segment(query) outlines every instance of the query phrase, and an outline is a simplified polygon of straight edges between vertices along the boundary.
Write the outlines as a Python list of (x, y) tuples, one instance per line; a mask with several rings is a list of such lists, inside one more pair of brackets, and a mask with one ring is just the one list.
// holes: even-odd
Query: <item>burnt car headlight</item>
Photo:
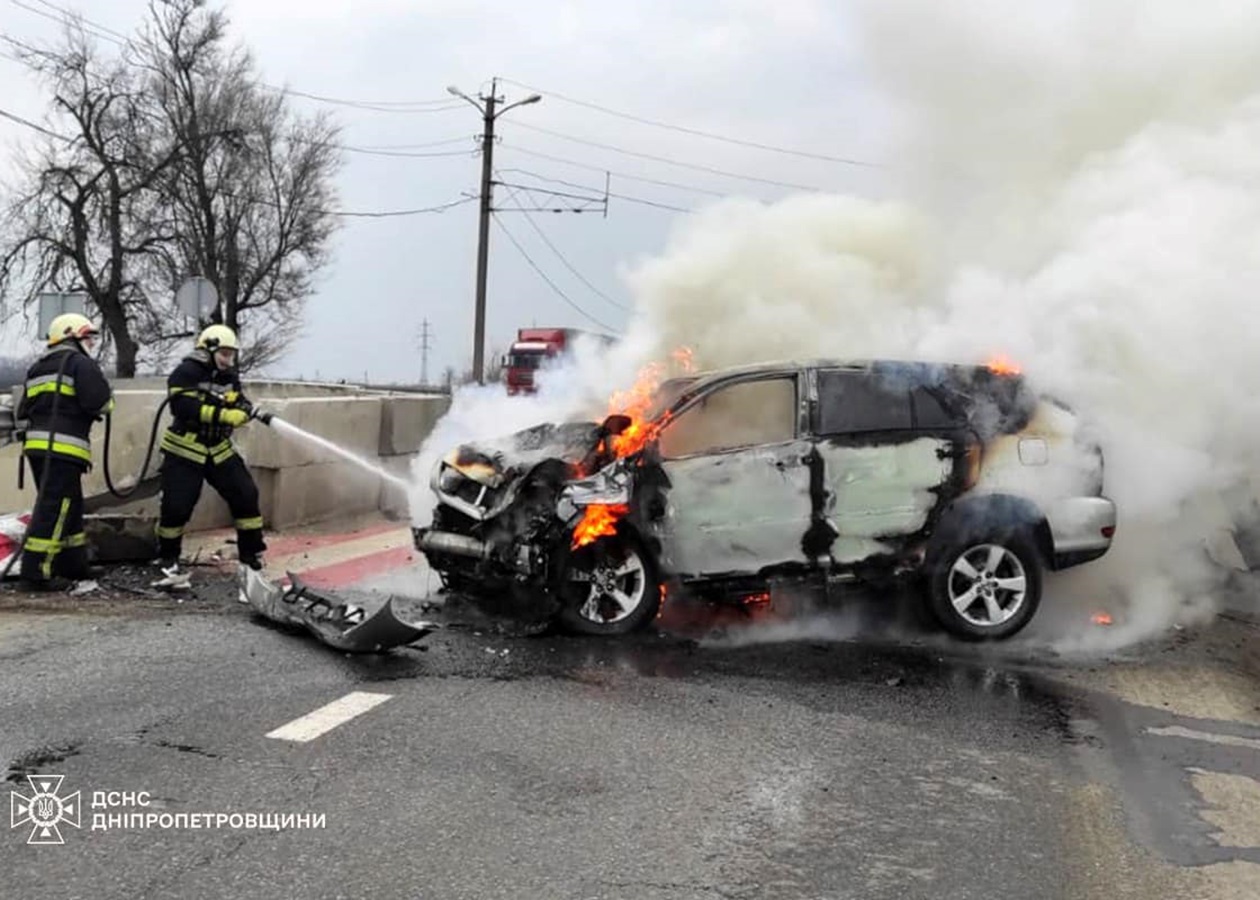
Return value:
[(555, 511), (559, 520), (567, 526), (578, 516), (579, 508), (567, 494), (561, 496), (557, 502)]
[(443, 467), (437, 478), (437, 489), (443, 493), (450, 494), (455, 494), (464, 478), (462, 474), (450, 466), (443, 466)]

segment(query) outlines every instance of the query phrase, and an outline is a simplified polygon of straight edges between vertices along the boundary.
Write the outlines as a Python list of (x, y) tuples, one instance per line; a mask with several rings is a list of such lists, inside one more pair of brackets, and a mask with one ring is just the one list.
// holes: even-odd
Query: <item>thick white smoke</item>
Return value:
[[(1104, 560), (1051, 579), (1043, 617), (1073, 609), (1086, 629), (1059, 645), (1120, 644), (1145, 637), (1210, 607), (1226, 569), (1210, 560), (1204, 546), (1229, 524), (1220, 500), (1255, 496), (1260, 420), (1260, 0), (1211, 0), (1188, 5), (1176, 0), (1056, 0), (1041, 9), (990, 0), (862, 0), (856, 19), (873, 77), (899, 112), (900, 131), (889, 156), (901, 199), (882, 203), (842, 196), (797, 196), (772, 205), (730, 200), (683, 221), (665, 253), (631, 272), (638, 307), (621, 364), (586, 392), (557, 384), (536, 403), (494, 404), (493, 434), (508, 430), (505, 410), (519, 411), (522, 426), (607, 395), (608, 380), (630, 378), (637, 363), (685, 344), (703, 367), (803, 356), (895, 357), (981, 361), (999, 352), (1015, 359), (1038, 386), (1066, 399), (1097, 426), (1106, 449), (1106, 488), (1121, 510), (1116, 545)], [(462, 396), (438, 438), (452, 436), (478, 415), (480, 399)], [(1117, 625), (1102, 630), (1088, 626), (1088, 610), (1111, 609)]]
[(497, 438), (545, 422), (561, 422), (583, 418), (597, 421), (608, 414), (610, 395), (634, 383), (637, 370), (655, 349), (654, 342), (628, 337), (610, 350), (591, 338), (580, 337), (573, 346), (573, 352), (561, 363), (545, 367), (536, 373), (537, 393), (509, 397), (503, 384), (470, 385), (456, 390), (449, 410), (428, 436), (411, 467), (410, 518), (414, 524), (429, 526), (435, 501), (429, 480), (437, 463), (448, 451), (463, 443)]

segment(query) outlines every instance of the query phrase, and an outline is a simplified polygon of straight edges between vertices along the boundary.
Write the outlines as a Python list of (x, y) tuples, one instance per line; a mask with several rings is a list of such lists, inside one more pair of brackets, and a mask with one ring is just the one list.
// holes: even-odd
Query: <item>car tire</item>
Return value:
[(928, 604), (937, 621), (954, 636), (971, 641), (1003, 640), (1012, 637), (1030, 622), (1040, 604), (1042, 589), (1042, 561), (1035, 544), (1025, 531), (1013, 531), (968, 538), (950, 538), (931, 557), (928, 572)]
[(561, 602), (556, 621), (568, 631), (580, 634), (603, 636), (626, 634), (642, 628), (653, 620), (660, 608), (661, 594), (659, 571), (655, 561), (639, 539), (629, 531), (621, 531), (574, 551), (566, 551), (558, 570), (557, 593)]

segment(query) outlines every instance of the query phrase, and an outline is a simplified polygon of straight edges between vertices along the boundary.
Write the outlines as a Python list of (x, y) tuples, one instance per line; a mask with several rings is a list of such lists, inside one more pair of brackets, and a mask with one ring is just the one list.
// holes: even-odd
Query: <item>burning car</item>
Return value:
[(906, 362), (825, 360), (757, 365), (678, 377), (661, 383), (629, 411), (598, 422), (544, 424), (493, 442), (458, 446), (436, 465), (431, 481), (438, 502), (429, 527), (413, 527), (415, 544), (451, 590), (545, 604), (547, 614), (572, 631), (591, 634), (627, 633), (653, 620), (669, 583), (711, 596), (747, 597), (781, 580), (854, 581), (883, 587), (910, 579), (922, 588), (927, 605), (946, 630), (966, 639), (1004, 639), (1023, 629), (1040, 605), (1043, 573), (1089, 562), (1107, 553), (1113, 539), (1117, 509), (1103, 492), (1103, 454), (1083, 423), (1066, 405), (1036, 392), (1017, 368), (1004, 363), (981, 366)]

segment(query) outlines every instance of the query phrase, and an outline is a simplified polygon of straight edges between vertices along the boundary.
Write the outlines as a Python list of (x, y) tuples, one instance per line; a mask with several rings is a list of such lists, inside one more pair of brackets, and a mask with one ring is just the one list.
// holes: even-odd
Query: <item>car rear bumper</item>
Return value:
[(1113, 541), (1117, 518), (1115, 503), (1104, 497), (1074, 497), (1060, 500), (1050, 505), (1047, 515), (1053, 546), (1053, 564), (1056, 569), (1067, 568), (1097, 559), (1108, 551)]

